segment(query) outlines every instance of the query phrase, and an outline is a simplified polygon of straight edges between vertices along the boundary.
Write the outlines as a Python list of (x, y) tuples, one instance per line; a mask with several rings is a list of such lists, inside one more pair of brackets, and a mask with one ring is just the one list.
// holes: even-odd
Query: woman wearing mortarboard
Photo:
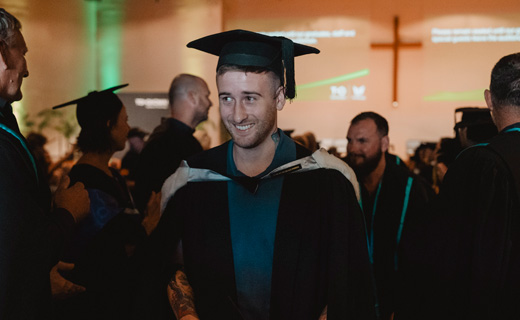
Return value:
[(73, 282), (86, 287), (86, 292), (57, 304), (57, 314), (62, 318), (74, 317), (76, 319), (123, 318), (129, 314), (132, 298), (133, 254), (135, 249), (155, 227), (159, 218), (159, 196), (153, 193), (145, 214), (141, 215), (136, 209), (124, 179), (117, 170), (109, 166), (109, 161), (115, 152), (124, 149), (129, 130), (128, 119), (125, 106), (113, 91), (127, 85), (122, 85), (98, 92), (91, 92), (88, 96), (54, 107), (57, 108), (77, 103), (77, 117), (81, 130), (77, 140), (77, 146), (83, 154), (69, 174), (71, 181), (83, 183), (88, 191), (91, 201), (91, 214), (77, 226), (70, 245), (65, 252), (64, 261), (75, 263), (75, 269), (66, 277)]

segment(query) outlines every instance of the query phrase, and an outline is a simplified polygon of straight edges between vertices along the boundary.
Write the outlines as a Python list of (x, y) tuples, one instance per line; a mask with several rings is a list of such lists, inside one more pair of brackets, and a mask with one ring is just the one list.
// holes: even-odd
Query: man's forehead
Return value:
[(363, 119), (351, 125), (348, 132), (348, 135), (368, 135), (377, 134), (377, 126), (374, 121), (375, 120), (369, 119)]
[[(217, 75), (217, 87), (223, 84), (230, 84), (236, 81), (240, 81), (233, 86), (243, 87), (258, 88), (264, 85), (270, 85), (272, 80), (268, 73), (263, 73), (249, 72), (241, 70), (230, 70)], [(226, 82), (230, 80), (232, 82)]]

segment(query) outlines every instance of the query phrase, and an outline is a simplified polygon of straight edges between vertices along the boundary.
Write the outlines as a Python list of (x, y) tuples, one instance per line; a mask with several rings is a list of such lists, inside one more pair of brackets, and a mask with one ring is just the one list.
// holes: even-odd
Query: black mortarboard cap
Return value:
[(263, 67), (276, 73), (285, 84), (286, 88), (286, 97), (292, 100), (295, 96), (294, 57), (312, 53), (318, 54), (320, 51), (316, 48), (296, 43), (289, 39), (284, 37), (275, 37), (244, 30), (233, 30), (207, 36), (190, 42), (187, 47), (197, 49), (220, 57), (217, 65), (217, 69), (223, 65), (233, 65), (245, 67)]
[(458, 133), (458, 129), (467, 127), (466, 138), (476, 143), (485, 141), (496, 135), (498, 131), (492, 119), (490, 111), (488, 108), (471, 107), (463, 107), (455, 109), (455, 117), (457, 122), (457, 116), (461, 113), (461, 120), (455, 124), (454, 130)]
[(124, 84), (116, 86), (100, 91), (92, 91), (86, 96), (52, 107), (53, 110), (71, 105), (77, 105), (77, 119), (80, 126), (83, 129), (94, 126), (97, 122), (105, 122), (118, 114), (122, 107), (122, 102), (113, 92), (127, 86), (129, 84)]
[(148, 133), (137, 127), (134, 127), (130, 129), (127, 136), (129, 138), (134, 137), (138, 137), (142, 139), (144, 139), (144, 138)]
[[(455, 130), (462, 127), (466, 127), (482, 125), (494, 125), (491, 116), (490, 112), (488, 108), (472, 107), (463, 107), (455, 109)], [(460, 121), (456, 120), (460, 114)]]

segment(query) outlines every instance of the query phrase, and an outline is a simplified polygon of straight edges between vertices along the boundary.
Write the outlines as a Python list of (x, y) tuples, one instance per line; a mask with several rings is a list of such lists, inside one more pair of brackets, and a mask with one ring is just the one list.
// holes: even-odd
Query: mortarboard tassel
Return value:
[(294, 43), (290, 40), (282, 37), (282, 55), (283, 63), (285, 71), (286, 85), (286, 94), (287, 98), (291, 99), (295, 98), (296, 94), (295, 83), (294, 58)]

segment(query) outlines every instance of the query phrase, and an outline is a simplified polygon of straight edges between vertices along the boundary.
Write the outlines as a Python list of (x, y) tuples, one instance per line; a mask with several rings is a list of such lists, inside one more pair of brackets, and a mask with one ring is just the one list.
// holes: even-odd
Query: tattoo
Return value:
[(274, 141), (276, 145), (277, 145), (280, 140), (280, 136), (278, 132), (278, 130), (276, 130), (276, 132), (271, 135), (272, 140)]
[(181, 319), (183, 317), (187, 315), (191, 315), (197, 317), (197, 314), (195, 310), (193, 290), (190, 285), (187, 278), (185, 273), (179, 269), (169, 283), (169, 298), (170, 304), (175, 315), (177, 319)]

